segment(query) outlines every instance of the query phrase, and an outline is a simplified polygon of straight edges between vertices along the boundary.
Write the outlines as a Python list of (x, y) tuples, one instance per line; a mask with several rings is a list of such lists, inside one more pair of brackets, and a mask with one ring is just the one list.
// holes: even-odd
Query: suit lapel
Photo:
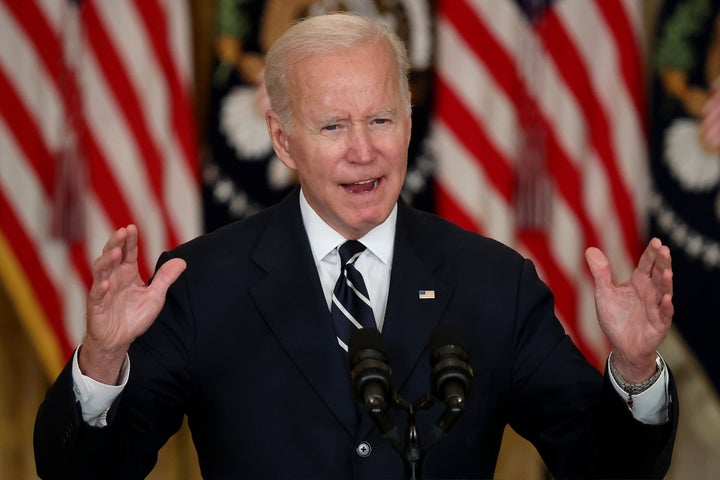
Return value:
[[(268, 275), (251, 289), (251, 294), (265, 320), (285, 350), (348, 432), (353, 437), (357, 428), (355, 403), (350, 388), (348, 362), (337, 344), (335, 333), (326, 304), (299, 210), (297, 190), (280, 204), (271, 219), (252, 257)], [(288, 239), (294, 244), (296, 248), (288, 248)]]

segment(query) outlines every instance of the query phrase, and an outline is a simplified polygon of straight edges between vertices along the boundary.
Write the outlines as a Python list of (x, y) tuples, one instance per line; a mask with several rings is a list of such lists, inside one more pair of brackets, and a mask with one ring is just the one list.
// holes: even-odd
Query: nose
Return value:
[(367, 163), (372, 160), (374, 149), (372, 136), (366, 125), (354, 125), (351, 131), (348, 159), (352, 162), (357, 163)]

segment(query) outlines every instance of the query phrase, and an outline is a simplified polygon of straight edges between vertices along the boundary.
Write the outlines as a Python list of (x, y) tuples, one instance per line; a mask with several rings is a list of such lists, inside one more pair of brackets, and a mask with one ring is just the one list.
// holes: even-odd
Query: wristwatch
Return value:
[(656, 354), (656, 371), (650, 378), (640, 383), (630, 383), (624, 380), (614, 366), (611, 358), (609, 362), (611, 371), (616, 381), (622, 390), (626, 392), (629, 395), (637, 395), (644, 392), (656, 382), (662, 373), (665, 367), (665, 363), (659, 354)]

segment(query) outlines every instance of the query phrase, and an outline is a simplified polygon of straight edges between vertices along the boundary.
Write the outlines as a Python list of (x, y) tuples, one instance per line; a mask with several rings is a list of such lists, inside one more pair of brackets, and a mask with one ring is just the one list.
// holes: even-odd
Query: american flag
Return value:
[(85, 297), (91, 283), (90, 263), (99, 254), (110, 232), (129, 223), (138, 224), (141, 247), (140, 269), (144, 279), (149, 277), (159, 253), (200, 233), (200, 210), (194, 117), (191, 106), (191, 43), (188, 6), (185, 1), (163, 0), (62, 0), (0, 0), (0, 277), (48, 372), (54, 378), (84, 333)]
[(644, 243), (645, 204), (648, 187), (645, 114), (642, 3), (634, 0), (496, 0), (440, 0), (439, 7), (435, 121), (432, 140), (438, 163), (436, 175), (438, 212), (466, 228), (494, 237), (512, 246), (534, 260), (540, 274), (556, 295), (556, 313), (587, 359), (601, 368), (609, 347), (596, 322), (592, 282), (583, 254), (586, 247), (598, 246), (607, 254), (621, 281), (629, 277)]

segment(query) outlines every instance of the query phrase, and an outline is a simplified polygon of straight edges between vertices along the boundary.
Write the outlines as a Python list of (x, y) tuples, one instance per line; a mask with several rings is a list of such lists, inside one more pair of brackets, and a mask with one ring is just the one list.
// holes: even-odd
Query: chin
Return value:
[(362, 230), (366, 233), (384, 222), (387, 218), (392, 210), (392, 206), (389, 208), (374, 209), (366, 212), (357, 217), (356, 225), (360, 225)]

